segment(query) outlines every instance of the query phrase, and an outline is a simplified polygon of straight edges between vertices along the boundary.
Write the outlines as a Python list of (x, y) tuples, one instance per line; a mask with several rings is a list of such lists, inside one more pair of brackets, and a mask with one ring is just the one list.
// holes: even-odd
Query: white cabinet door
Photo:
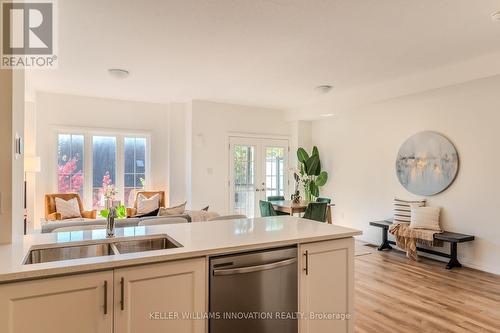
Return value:
[(0, 332), (6, 333), (113, 333), (112, 323), (113, 275), (112, 271), (101, 272), (44, 279), (0, 285)]
[(203, 333), (206, 329), (206, 320), (196, 319), (183, 319), (183, 315), (203, 315), (206, 310), (207, 271), (205, 258), (197, 258), (150, 265), (139, 266), (115, 270), (115, 309), (114, 313), (115, 319), (115, 333), (164, 333), (168, 332), (183, 333)]
[[(307, 315), (308, 319), (300, 320), (300, 333), (350, 333), (354, 332), (353, 305), (354, 281), (354, 238), (337, 240), (305, 244), (300, 246), (301, 260), (301, 269), (299, 287), (299, 311)], [(352, 316), (347, 320), (343, 320), (346, 315)]]

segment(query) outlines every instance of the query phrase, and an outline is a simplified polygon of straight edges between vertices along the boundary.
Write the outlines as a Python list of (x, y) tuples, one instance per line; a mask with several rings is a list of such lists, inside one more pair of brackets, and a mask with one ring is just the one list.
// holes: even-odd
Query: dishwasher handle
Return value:
[(267, 264), (252, 266), (238, 268), (224, 269), (219, 269), (213, 270), (213, 275), (216, 276), (234, 275), (238, 274), (242, 274), (261, 271), (274, 269), (292, 264), (297, 262), (297, 258), (293, 258), (285, 260), (271, 263)]

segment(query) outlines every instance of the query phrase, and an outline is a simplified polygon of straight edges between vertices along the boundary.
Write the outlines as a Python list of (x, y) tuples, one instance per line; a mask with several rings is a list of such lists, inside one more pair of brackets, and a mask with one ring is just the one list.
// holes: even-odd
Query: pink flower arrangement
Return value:
[(93, 206), (95, 209), (99, 209), (105, 206), (106, 200), (114, 200), (117, 192), (112, 182), (111, 176), (109, 172), (110, 171), (106, 171), (103, 177), (102, 182), (102, 188), (94, 188)]
[(114, 198), (117, 193), (112, 182), (111, 177), (108, 170), (105, 174), (103, 177), (103, 189), (102, 189), (104, 197), (107, 199), (114, 199)]

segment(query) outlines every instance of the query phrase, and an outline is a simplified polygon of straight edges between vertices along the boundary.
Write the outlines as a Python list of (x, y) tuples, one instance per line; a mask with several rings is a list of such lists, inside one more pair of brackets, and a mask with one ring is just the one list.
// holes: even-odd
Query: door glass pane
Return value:
[(146, 138), (134, 138), (128, 137), (124, 139), (125, 165), (125, 184), (124, 193), (125, 205), (128, 207), (132, 207), (135, 199), (135, 190), (144, 189), (146, 178), (145, 174), (146, 166)]
[(111, 196), (114, 189), (116, 177), (116, 137), (93, 136), (93, 209), (104, 209), (105, 201), (106, 196)]
[(284, 172), (284, 163), (285, 147), (265, 147), (265, 170), (266, 192), (266, 198), (270, 196), (284, 196), (285, 177)]
[(248, 217), (254, 217), (255, 209), (255, 149), (253, 146), (243, 145), (235, 145), (233, 154), (234, 166), (233, 174), (234, 176), (233, 183), (234, 181), (234, 213), (246, 215)]
[(84, 135), (58, 134), (58, 193), (76, 193), (80, 194), (80, 197), (83, 197), (84, 181), (83, 162), (84, 163)]

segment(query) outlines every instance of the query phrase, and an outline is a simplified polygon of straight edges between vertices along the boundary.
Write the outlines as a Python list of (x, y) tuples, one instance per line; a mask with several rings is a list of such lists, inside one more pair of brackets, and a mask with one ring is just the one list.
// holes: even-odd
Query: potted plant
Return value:
[(294, 175), (297, 182), (303, 184), (305, 200), (310, 201), (314, 201), (319, 195), (319, 188), (325, 185), (328, 179), (328, 173), (321, 170), (321, 165), (318, 148), (314, 145), (310, 157), (303, 147), (297, 150), (297, 155), (299, 163), (299, 173)]

